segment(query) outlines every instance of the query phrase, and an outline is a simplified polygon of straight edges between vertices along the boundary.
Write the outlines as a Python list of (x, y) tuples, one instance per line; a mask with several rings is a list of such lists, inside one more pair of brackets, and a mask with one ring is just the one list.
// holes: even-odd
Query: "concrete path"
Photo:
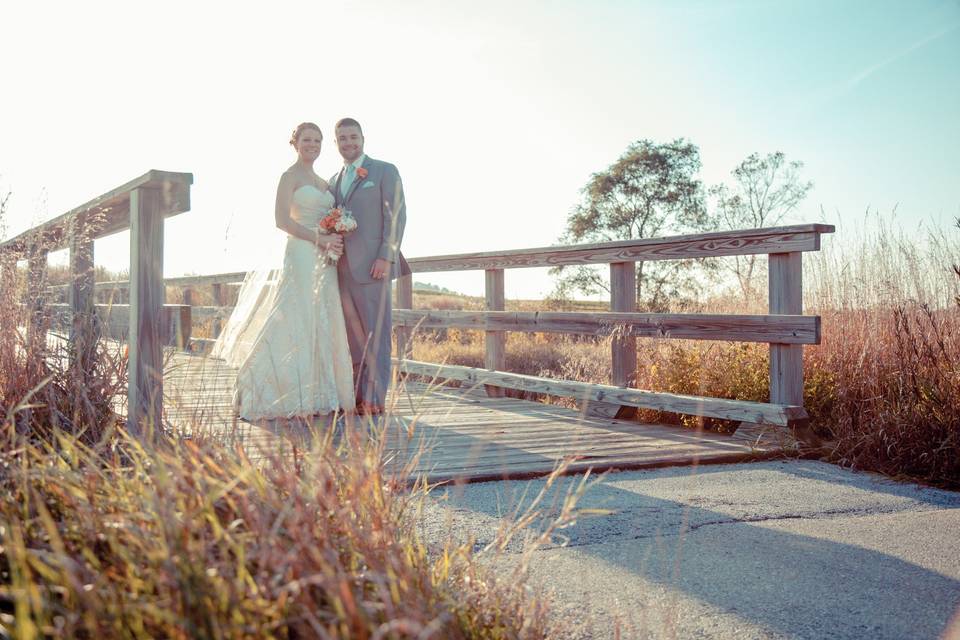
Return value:
[[(611, 514), (580, 518), (574, 525), (558, 533), (567, 538), (565, 547), (559, 538), (529, 555), (531, 583), (549, 592), (556, 618), (564, 627), (565, 638), (691, 638), (945, 638), (960, 640), (960, 494), (897, 482), (872, 474), (851, 472), (825, 463), (792, 460), (757, 463), (674, 468), (609, 474), (585, 493), (579, 508), (614, 510)], [(504, 518), (529, 501), (545, 486), (542, 480), (519, 482), (490, 482), (436, 490), (421, 524), (429, 541), (475, 539), (478, 550), (495, 538)], [(495, 562), (508, 566), (523, 558), (523, 540), (515, 540)], [(548, 490), (547, 504), (554, 504), (581, 477), (572, 475)]]

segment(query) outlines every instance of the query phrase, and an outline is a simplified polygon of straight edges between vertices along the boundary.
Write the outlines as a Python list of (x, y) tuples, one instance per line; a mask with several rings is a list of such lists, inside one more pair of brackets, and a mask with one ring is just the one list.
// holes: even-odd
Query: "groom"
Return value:
[(399, 275), (408, 275), (410, 270), (399, 249), (407, 216), (401, 180), (395, 165), (368, 157), (363, 153), (364, 139), (360, 123), (351, 118), (342, 118), (335, 126), (336, 143), (345, 165), (330, 180), (337, 206), (351, 211), (358, 222), (357, 230), (345, 236), (344, 253), (338, 263), (338, 277), (354, 368), (354, 378), (357, 385), (357, 410), (363, 414), (374, 415), (382, 413), (390, 380), (391, 362), (391, 281)]

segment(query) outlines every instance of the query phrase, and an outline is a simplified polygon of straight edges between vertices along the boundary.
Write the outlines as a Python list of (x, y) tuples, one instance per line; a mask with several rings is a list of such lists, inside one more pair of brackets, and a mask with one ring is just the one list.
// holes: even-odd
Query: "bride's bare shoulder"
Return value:
[(291, 166), (284, 171), (281, 175), (279, 181), (281, 185), (289, 185), (297, 181), (298, 175), (295, 166)]

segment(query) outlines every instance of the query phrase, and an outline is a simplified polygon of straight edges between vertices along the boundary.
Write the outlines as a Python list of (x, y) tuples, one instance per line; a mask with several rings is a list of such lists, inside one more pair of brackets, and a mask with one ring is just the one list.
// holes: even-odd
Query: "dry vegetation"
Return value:
[[(543, 598), (525, 585), (526, 561), (498, 574), (486, 568), (525, 523), (544, 519), (535, 508), (505, 526), (498, 541), (476, 552), (471, 541), (424, 541), (414, 527), (429, 489), (421, 484), (409, 485), (408, 468), (387, 473), (375, 440), (352, 437), (350, 429), (334, 443), (331, 430), (309, 449), (293, 441), (288, 450), (253, 464), (242, 450), (200, 435), (186, 440), (158, 432), (142, 442), (126, 436), (113, 400), (124, 395), (126, 373), (123, 355), (99, 339), (78, 350), (75, 342), (59, 346), (36, 336), (42, 329), (18, 302), (26, 280), (21, 272), (18, 284), (4, 288), (0, 308), (0, 546), (0, 638), (53, 638), (548, 638), (556, 632), (548, 624)], [(574, 491), (535, 541), (543, 542), (576, 517)]]
[[(255, 464), (222, 443), (159, 436), (150, 446), (126, 437), (111, 402), (125, 387), (124, 359), (98, 341), (52, 353), (44, 341), (32, 339), (27, 311), (14, 304), (24, 290), (21, 282), (3, 289), (0, 309), (0, 567), (0, 634), (18, 638), (53, 637), (367, 638), (425, 636), (452, 638), (542, 638), (551, 635), (542, 601), (525, 586), (522, 562), (513, 575), (493, 576), (468, 546), (425, 544), (410, 520), (427, 492), (384, 472), (374, 445), (360, 446), (349, 438)], [(805, 349), (805, 403), (820, 433), (831, 440), (826, 456), (843, 464), (960, 488), (960, 270), (960, 241), (953, 231), (914, 240), (881, 225), (878, 232), (855, 243), (827, 242), (825, 251), (806, 256), (806, 310), (823, 316), (823, 344)], [(638, 385), (657, 390), (755, 400), (767, 397), (767, 349), (765, 345), (640, 339)], [(597, 382), (609, 381), (609, 344), (599, 339), (549, 334), (509, 334), (506, 366), (511, 371)], [(483, 342), (479, 332), (419, 332), (413, 353), (416, 359), (482, 366)], [(443, 309), (482, 308), (481, 299), (421, 293), (414, 306)], [(714, 298), (703, 309), (763, 312), (763, 301)], [(508, 309), (591, 308), (583, 303), (553, 301), (530, 303), (508, 301)], [(553, 526), (563, 526), (575, 516), (571, 499)], [(682, 417), (645, 414), (642, 419), (682, 421)]]

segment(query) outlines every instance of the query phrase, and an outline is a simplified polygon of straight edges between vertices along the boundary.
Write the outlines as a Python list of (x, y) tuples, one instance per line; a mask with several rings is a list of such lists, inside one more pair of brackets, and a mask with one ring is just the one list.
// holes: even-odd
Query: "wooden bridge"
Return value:
[[(395, 293), (396, 375), (389, 420), (382, 424), (386, 450), (396, 464), (420, 452), (418, 470), (437, 480), (469, 480), (536, 475), (549, 472), (561, 459), (574, 458), (573, 468), (624, 468), (737, 460), (773, 452), (797, 430), (808, 426), (803, 401), (802, 345), (820, 343), (820, 318), (802, 315), (802, 252), (819, 250), (821, 234), (834, 232), (832, 225), (808, 224), (792, 226), (590, 244), (413, 258), (409, 260), (413, 273), (484, 270), (486, 279), (485, 311), (441, 311), (413, 308), (412, 275), (398, 280)], [(193, 323), (213, 321), (215, 331), (231, 310), (229, 289), (243, 281), (244, 272), (163, 279), (163, 219), (189, 210), (192, 174), (153, 171), (0, 245), (0, 287), (15, 287), (19, 263), (26, 262), (27, 339), (42, 339), (51, 325), (68, 327), (73, 348), (101, 332), (129, 343), (128, 427), (134, 435), (144, 433), (143, 425), (164, 423), (181, 430), (208, 428), (225, 437), (238, 437), (251, 449), (276, 447), (276, 438), (286, 435), (274, 425), (252, 425), (236, 420), (229, 401), (235, 373), (222, 362), (202, 356), (204, 340), (192, 339)], [(770, 401), (765, 403), (672, 394), (634, 388), (638, 338), (718, 340), (768, 343), (770, 351)], [(637, 313), (636, 262), (758, 254), (769, 255), (769, 314), (759, 315)], [(612, 378), (608, 386), (505, 372), (505, 335), (507, 331), (571, 333), (611, 337)], [(610, 264), (611, 312), (505, 312), (504, 279), (507, 268)], [(410, 360), (411, 333), (418, 327), (428, 329), (456, 327), (486, 332), (485, 369)], [(130, 281), (94, 283), (93, 240), (128, 228), (130, 232)], [(631, 419), (638, 408), (740, 421), (736, 436), (701, 433), (675, 427), (642, 424)], [(70, 249), (70, 285), (46, 287), (47, 253), (64, 248)], [(579, 410), (505, 397), (504, 388), (574, 398)], [(194, 305), (194, 293), (208, 286), (214, 305)], [(180, 287), (183, 299), (173, 304), (165, 300), (166, 286)], [(459, 388), (441, 384), (456, 380)]]

